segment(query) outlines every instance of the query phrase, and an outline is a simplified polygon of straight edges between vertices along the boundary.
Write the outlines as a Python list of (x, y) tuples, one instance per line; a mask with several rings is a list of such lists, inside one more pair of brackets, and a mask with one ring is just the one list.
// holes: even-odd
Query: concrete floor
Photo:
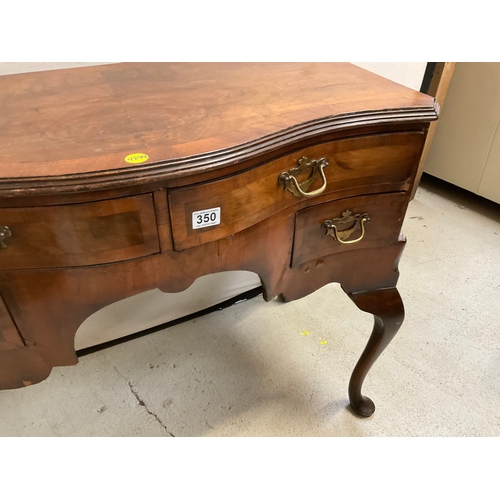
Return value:
[(408, 212), (403, 230), (409, 241), (400, 264), (401, 275), (398, 287), (405, 302), (406, 319), (400, 332), (372, 369), (365, 383), (364, 392), (373, 399), (378, 409), (370, 419), (360, 419), (348, 409), (347, 388), (349, 377), (371, 331), (372, 318), (355, 307), (337, 285), (330, 285), (301, 300), (286, 304), (275, 301), (266, 304), (261, 297), (83, 357), (76, 367), (56, 367), (47, 381), (23, 389), (0, 392), (0, 436), (500, 436), (500, 206), (438, 182), (425, 178)]

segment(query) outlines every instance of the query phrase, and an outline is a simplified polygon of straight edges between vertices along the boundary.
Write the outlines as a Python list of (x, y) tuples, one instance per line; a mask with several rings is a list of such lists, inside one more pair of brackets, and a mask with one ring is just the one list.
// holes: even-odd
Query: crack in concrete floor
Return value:
[(170, 432), (166, 426), (158, 416), (158, 415), (151, 411), (143, 399), (139, 396), (138, 392), (134, 388), (131, 382), (113, 365), (111, 365), (113, 369), (122, 379), (126, 381), (131, 392), (139, 404), (139, 405), (143, 407), (149, 415), (153, 416), (156, 420), (162, 427), (167, 433), (171, 438), (176, 436), (171, 432)]
[(143, 399), (142, 399), (134, 388), (130, 381), (128, 381), (128, 385), (133, 395), (134, 395), (140, 406), (144, 407), (147, 413), (154, 417), (157, 421), (171, 437), (175, 437), (167, 428), (165, 425), (158, 416), (158, 415), (151, 411), (146, 404)]

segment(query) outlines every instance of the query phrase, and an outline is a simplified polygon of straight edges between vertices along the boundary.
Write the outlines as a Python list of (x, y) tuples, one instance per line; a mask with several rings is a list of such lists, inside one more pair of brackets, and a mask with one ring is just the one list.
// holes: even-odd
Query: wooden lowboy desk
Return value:
[(286, 301), (298, 299), (331, 282), (338, 282), (359, 308), (375, 315), (375, 325), (367, 346), (353, 372), (348, 391), (352, 407), (361, 416), (370, 416), (375, 408), (371, 400), (361, 395), (361, 387), (368, 370), (399, 329), (403, 320), (403, 305), (397, 290), (397, 264), (405, 244), (400, 232), (429, 123), (438, 117), (434, 99), (349, 64), (282, 63), (276, 64), (132, 64), (128, 63), (0, 77), (0, 389), (16, 388), (43, 381), (54, 366), (75, 364), (74, 336), (81, 323), (94, 312), (118, 300), (155, 288), (171, 293), (186, 289), (201, 275), (230, 270), (251, 270), (260, 276), (266, 301), (279, 295)]

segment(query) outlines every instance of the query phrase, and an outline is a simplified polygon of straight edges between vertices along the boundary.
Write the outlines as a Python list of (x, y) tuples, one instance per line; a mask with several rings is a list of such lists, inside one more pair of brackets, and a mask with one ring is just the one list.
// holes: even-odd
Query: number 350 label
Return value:
[(220, 224), (221, 207), (217, 207), (192, 213), (192, 225), (193, 229), (197, 229)]

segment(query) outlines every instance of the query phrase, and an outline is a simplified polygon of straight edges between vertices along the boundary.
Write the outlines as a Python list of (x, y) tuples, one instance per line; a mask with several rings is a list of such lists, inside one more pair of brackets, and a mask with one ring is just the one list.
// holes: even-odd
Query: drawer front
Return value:
[(159, 252), (159, 247), (154, 206), (151, 194), (89, 203), (31, 208), (0, 209), (0, 269), (16, 269), (82, 266), (109, 263), (141, 257)]
[(296, 267), (304, 263), (330, 255), (342, 252), (363, 249), (382, 247), (397, 243), (406, 207), (407, 193), (389, 193), (348, 198), (318, 205), (299, 211), (296, 215), (296, 220), (292, 260), (292, 267)]
[[(307, 188), (302, 190), (308, 192), (321, 190), (326, 182), (322, 195), (346, 189), (365, 186), (367, 193), (375, 191), (383, 183), (403, 183), (409, 179), (417, 165), (424, 137), (422, 133), (416, 132), (375, 135), (329, 142), (306, 148), (242, 173), (223, 179), (190, 187), (169, 190), (169, 201), (175, 250), (186, 249), (223, 238), (249, 227), (282, 210), (307, 199), (284, 189), (284, 184), (279, 179), (281, 174), (297, 166), (300, 159), (305, 156), (309, 160), (327, 159), (328, 165), (323, 171), (326, 177), (323, 181), (317, 166), (318, 178)], [(219, 208), (220, 222), (215, 225), (209, 225), (196, 228), (193, 222), (193, 213)], [(307, 168), (305, 172), (293, 174), (299, 183), (306, 181), (314, 171)]]

